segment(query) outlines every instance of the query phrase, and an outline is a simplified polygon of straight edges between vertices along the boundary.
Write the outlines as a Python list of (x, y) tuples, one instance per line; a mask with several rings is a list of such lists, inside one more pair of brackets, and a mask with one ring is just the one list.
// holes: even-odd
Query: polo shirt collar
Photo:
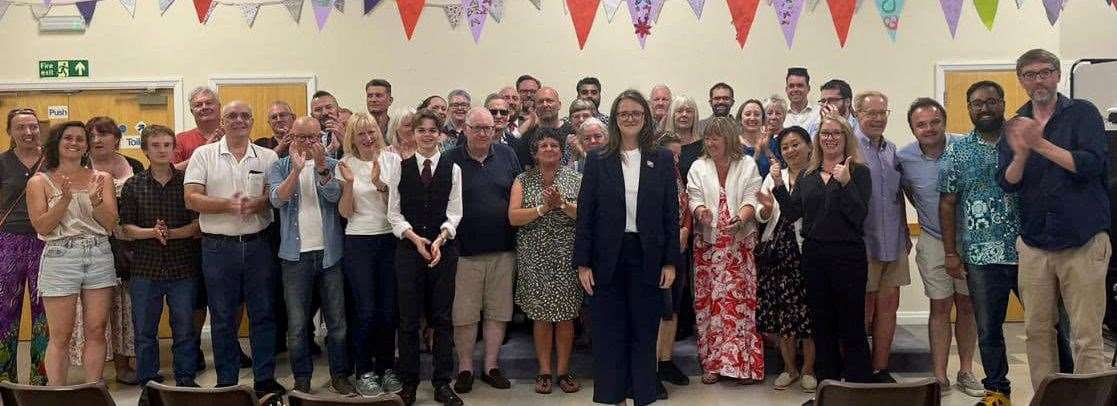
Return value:
[[(227, 154), (232, 155), (232, 154), (227, 144), (227, 137), (223, 137), (218, 143), (218, 154), (223, 155)], [(255, 146), (252, 142), (248, 142), (247, 146), (246, 157), (250, 151), (252, 156), (258, 158), (258, 154), (255, 149)]]

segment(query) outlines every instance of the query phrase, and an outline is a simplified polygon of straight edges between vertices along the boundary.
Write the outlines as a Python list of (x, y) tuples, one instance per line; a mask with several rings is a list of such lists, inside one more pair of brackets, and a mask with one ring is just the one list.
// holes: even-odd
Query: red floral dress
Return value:
[(704, 371), (730, 378), (763, 380), (764, 376), (763, 342), (757, 328), (756, 313), (758, 307), (757, 292), (757, 273), (751, 252), (756, 242), (755, 231), (740, 239), (735, 238), (736, 228), (727, 226), (735, 215), (727, 206), (725, 190), (721, 189), (717, 213), (718, 231), (716, 242), (712, 244), (701, 238), (695, 238), (695, 284), (694, 288), (696, 320), (698, 332), (698, 355)]

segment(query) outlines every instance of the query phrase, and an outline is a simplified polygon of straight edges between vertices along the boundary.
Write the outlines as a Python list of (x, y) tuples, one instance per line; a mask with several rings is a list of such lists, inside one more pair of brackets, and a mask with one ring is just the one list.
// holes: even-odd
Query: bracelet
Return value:
[(535, 210), (538, 216), (540, 217), (544, 216), (544, 214), (541, 209), (544, 206), (540, 205), (535, 207)]
[(944, 256), (947, 257), (957, 257), (960, 255), (956, 253), (945, 253)]

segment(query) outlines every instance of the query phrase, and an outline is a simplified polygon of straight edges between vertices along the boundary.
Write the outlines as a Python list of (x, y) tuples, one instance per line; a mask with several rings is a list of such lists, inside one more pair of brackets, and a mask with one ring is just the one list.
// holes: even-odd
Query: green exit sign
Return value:
[(40, 78), (57, 78), (80, 77), (89, 77), (89, 67), (88, 60), (48, 60), (46, 61), (39, 61), (38, 65)]

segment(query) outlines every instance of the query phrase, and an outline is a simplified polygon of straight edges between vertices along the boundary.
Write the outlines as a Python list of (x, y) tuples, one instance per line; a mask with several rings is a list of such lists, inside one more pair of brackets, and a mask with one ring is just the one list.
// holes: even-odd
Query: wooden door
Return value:
[[(966, 96), (966, 90), (974, 83), (984, 80), (990, 80), (999, 84), (1004, 88), (1006, 117), (1011, 117), (1015, 115), (1015, 110), (1029, 100), (1027, 93), (1021, 86), (1013, 69), (997, 70), (985, 70), (947, 71), (945, 75), (946, 90), (944, 104), (948, 116), (947, 131), (951, 133), (966, 134), (970, 133), (973, 127), (972, 123), (969, 117)], [(1010, 300), (1005, 320), (1011, 322), (1023, 322), (1023, 309), (1017, 297), (1013, 296)]]
[(274, 101), (284, 101), (291, 105), (293, 111), (296, 116), (306, 116), (308, 111), (307, 100), (307, 87), (305, 83), (279, 83), (277, 84), (227, 84), (219, 85), (217, 90), (221, 100), (225, 103), (235, 100), (246, 101), (251, 107), (254, 114), (254, 124), (251, 136), (253, 139), (272, 136), (272, 133), (268, 123), (268, 110)]

